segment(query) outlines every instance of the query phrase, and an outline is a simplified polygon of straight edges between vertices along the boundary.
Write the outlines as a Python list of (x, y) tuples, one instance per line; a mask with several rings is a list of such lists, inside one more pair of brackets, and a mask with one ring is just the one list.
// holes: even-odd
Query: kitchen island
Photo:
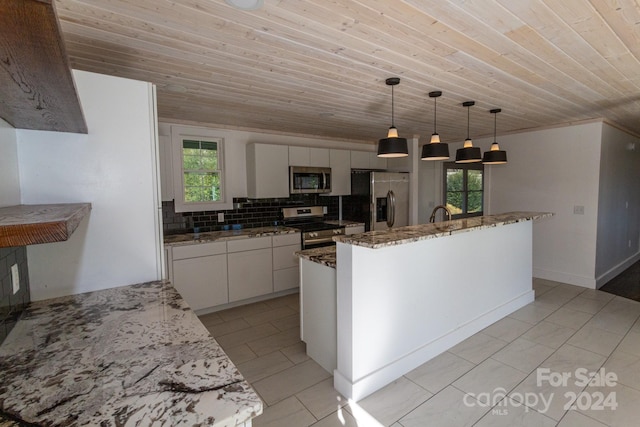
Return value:
[(176, 290), (167, 282), (157, 281), (35, 302), (30, 305), (0, 347), (0, 369), (3, 378), (0, 390), (0, 425), (96, 425), (107, 426), (128, 425), (251, 426), (251, 419), (262, 413), (262, 402)]
[[(336, 237), (335, 279), (336, 295), (336, 342), (334, 387), (345, 396), (358, 401), (491, 324), (534, 300), (532, 285), (532, 220), (550, 217), (551, 213), (513, 212), (501, 214)], [(331, 252), (327, 251), (323, 256), (302, 251), (298, 255), (307, 262), (301, 262), (301, 292), (303, 296), (309, 287), (323, 285), (304, 271), (312, 263), (328, 265)]]

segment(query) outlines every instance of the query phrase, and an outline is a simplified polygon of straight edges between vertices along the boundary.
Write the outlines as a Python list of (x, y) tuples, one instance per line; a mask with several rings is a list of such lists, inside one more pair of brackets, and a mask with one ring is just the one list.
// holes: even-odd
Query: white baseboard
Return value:
[(596, 289), (596, 280), (592, 278), (548, 270), (533, 267), (533, 277), (538, 278), (549, 280), (572, 285), (579, 286), (592, 289)]
[(596, 278), (596, 284), (598, 290), (600, 288), (621, 273), (632, 265), (640, 260), (640, 252), (635, 254), (630, 257)]

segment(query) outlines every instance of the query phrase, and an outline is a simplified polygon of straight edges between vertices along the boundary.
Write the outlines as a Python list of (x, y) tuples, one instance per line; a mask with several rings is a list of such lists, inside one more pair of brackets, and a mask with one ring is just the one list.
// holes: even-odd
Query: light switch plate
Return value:
[(224, 214), (223, 212), (219, 212), (217, 216), (217, 221), (220, 222), (224, 222)]
[(574, 208), (573, 213), (577, 215), (584, 215), (584, 206), (579, 205), (575, 205)]
[(13, 292), (14, 295), (18, 292), (20, 288), (19, 274), (18, 265), (14, 263), (11, 267), (11, 276), (12, 280)]

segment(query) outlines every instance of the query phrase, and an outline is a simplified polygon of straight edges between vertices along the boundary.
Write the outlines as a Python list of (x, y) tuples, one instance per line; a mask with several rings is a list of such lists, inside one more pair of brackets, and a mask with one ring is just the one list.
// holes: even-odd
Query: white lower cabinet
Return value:
[(227, 280), (227, 254), (177, 260), (173, 261), (173, 284), (181, 295), (188, 303), (193, 310), (197, 310), (227, 303), (229, 302)]
[(290, 234), (273, 236), (273, 277), (274, 291), (281, 291), (299, 287), (299, 259), (295, 254), (301, 247), (300, 233)]
[(272, 247), (271, 236), (266, 237), (252, 238), (227, 242), (229, 298), (229, 302), (233, 302), (268, 294), (273, 292), (273, 278)]
[(249, 299), (268, 296), (273, 293), (297, 288), (299, 284), (298, 258), (294, 254), (300, 247), (300, 233), (295, 233), (216, 242), (201, 243), (179, 246), (166, 246), (168, 278), (193, 310), (210, 309)]
[(227, 265), (226, 242), (214, 242), (210, 243), (175, 247), (167, 253), (167, 262), (172, 264), (169, 270), (169, 276), (174, 286), (193, 310), (197, 310), (228, 303)]

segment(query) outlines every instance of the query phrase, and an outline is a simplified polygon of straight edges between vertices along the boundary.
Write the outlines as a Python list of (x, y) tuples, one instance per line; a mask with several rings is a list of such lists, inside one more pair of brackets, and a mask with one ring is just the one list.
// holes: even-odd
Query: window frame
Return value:
[[(172, 156), (174, 191), (174, 206), (175, 212), (186, 212), (207, 211), (224, 210), (231, 209), (232, 203), (228, 197), (225, 161), (225, 142), (224, 138), (214, 132), (203, 129), (197, 129), (172, 126)], [(189, 140), (213, 142), (217, 143), (218, 160), (217, 171), (219, 172), (221, 197), (219, 201), (199, 202), (185, 202), (184, 162), (183, 161), (183, 140)]]
[[(484, 166), (481, 162), (471, 163), (466, 163), (444, 162), (442, 170), (443, 172), (443, 200), (442, 204), (446, 206), (448, 189), (447, 188), (447, 171), (451, 169), (461, 169), (464, 171), (463, 176), (463, 188), (461, 192), (463, 193), (463, 213), (457, 214), (452, 214), (452, 219), (458, 219), (481, 216), (484, 215), (485, 199), (484, 201), (485, 191), (485, 170)], [(481, 209), (479, 212), (467, 213), (469, 196), (468, 181), (468, 174), (469, 170), (478, 170), (482, 172), (482, 178), (481, 191), (482, 195), (481, 200)], [(470, 190), (472, 191), (479, 191), (477, 190)]]

